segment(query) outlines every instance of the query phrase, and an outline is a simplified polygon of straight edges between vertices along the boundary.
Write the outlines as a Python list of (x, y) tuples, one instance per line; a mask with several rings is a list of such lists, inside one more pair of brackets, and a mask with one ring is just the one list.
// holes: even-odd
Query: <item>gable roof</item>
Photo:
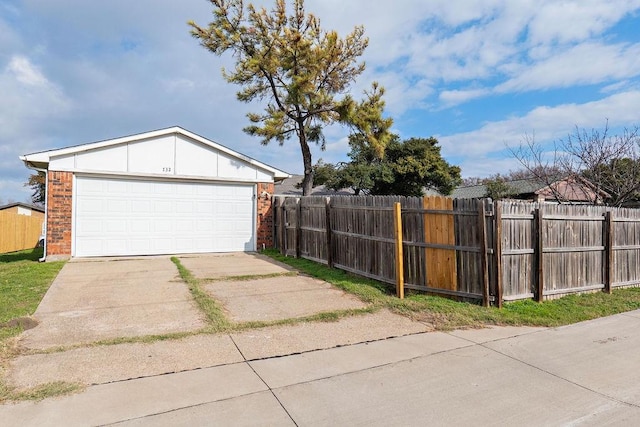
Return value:
[(30, 209), (39, 212), (44, 213), (45, 211), (43, 207), (38, 206), (30, 204), (19, 202), (14, 202), (16, 203), (11, 203), (0, 206), (0, 210), (4, 210), (9, 209), (15, 207), (22, 207), (26, 209)]
[(112, 139), (83, 144), (64, 148), (38, 152), (24, 155), (19, 157), (27, 167), (34, 169), (47, 169), (51, 158), (61, 156), (85, 152), (153, 138), (175, 134), (179, 134), (222, 152), (259, 168), (273, 173), (276, 180), (287, 178), (290, 174), (230, 149), (220, 144), (189, 131), (178, 126), (174, 126), (168, 128)]
[[(291, 175), (290, 177), (275, 183), (275, 195), (294, 196), (302, 196), (302, 189), (297, 187), (302, 182), (304, 175)], [(337, 191), (327, 188), (323, 185), (313, 186), (311, 196), (340, 195), (354, 195), (354, 191), (351, 189), (344, 189)]]
[[(554, 191), (564, 195), (565, 199), (569, 201), (584, 202), (592, 202), (608, 195), (602, 191), (598, 196), (589, 182), (582, 178), (561, 177), (548, 185), (542, 180), (535, 178), (506, 181), (505, 183), (512, 191), (511, 196), (521, 198), (536, 195), (543, 196), (548, 199), (555, 199)], [(469, 186), (459, 187), (454, 190), (451, 197), (460, 199), (473, 198), (482, 198), (487, 197), (487, 186), (483, 184)], [(584, 185), (576, 183), (576, 179), (582, 181)]]

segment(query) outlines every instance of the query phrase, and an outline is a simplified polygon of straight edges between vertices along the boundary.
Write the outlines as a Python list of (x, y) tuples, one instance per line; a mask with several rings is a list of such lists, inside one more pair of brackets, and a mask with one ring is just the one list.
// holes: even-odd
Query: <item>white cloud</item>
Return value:
[(44, 87), (50, 84), (43, 74), (25, 57), (16, 55), (17, 56), (12, 57), (6, 68), (5, 72), (12, 75), (19, 82), (28, 86), (37, 86)]
[(57, 85), (51, 82), (37, 66), (25, 55), (14, 55), (2, 66), (0, 74), (0, 92), (2, 96), (0, 103), (0, 172), (0, 197), (5, 199), (10, 198), (19, 201), (27, 200), (29, 192), (21, 187), (30, 173), (19, 160), (17, 156), (40, 149), (40, 144), (47, 140), (46, 129), (50, 128), (52, 122), (64, 116), (70, 111), (71, 102)]
[(628, 13), (640, 7), (640, 2), (636, 0), (611, 0), (607, 1), (595, 0), (552, 1), (540, 3), (528, 26), (528, 37), (531, 44), (547, 44), (579, 42), (600, 34)]
[(479, 89), (459, 90), (446, 90), (441, 92), (439, 96), (440, 101), (444, 103), (446, 107), (447, 106), (451, 106), (459, 104), (474, 99), (487, 95), (490, 91), (484, 88)]
[(502, 93), (516, 91), (526, 91), (600, 83), (610, 81), (614, 79), (624, 79), (640, 75), (640, 44), (624, 45), (626, 44), (606, 45), (599, 43), (585, 43), (557, 53), (545, 60), (532, 65), (523, 64), (514, 77), (504, 83), (497, 86), (496, 91)]
[[(384, 74), (411, 75), (413, 80), (424, 80), (423, 86), (430, 87), (459, 82), (487, 88), (485, 95), (489, 95), (494, 86), (500, 93), (585, 84), (595, 84), (618, 78), (637, 76), (640, 71), (638, 45), (610, 44), (603, 34), (625, 16), (638, 11), (640, 0), (603, 2), (598, 0), (572, 1), (567, 2), (522, 0), (517, 2), (499, 1), (455, 1), (404, 2), (402, 7), (387, 18), (390, 23), (382, 27), (398, 31), (395, 35), (368, 24), (377, 20), (364, 22), (367, 29), (373, 32), (370, 48), (366, 55), (373, 66), (383, 65)], [(438, 98), (445, 108), (483, 95), (479, 90), (453, 89), (445, 92)], [(419, 93), (417, 88), (410, 88), (405, 93), (410, 108), (419, 104), (428, 104), (429, 93)], [(378, 7), (371, 5), (367, 17), (379, 15)], [(410, 4), (416, 9), (412, 15), (405, 4)], [(350, 9), (356, 9), (358, 2), (350, 2)]]
[(505, 174), (509, 171), (514, 171), (522, 169), (522, 166), (517, 159), (510, 157), (503, 158), (479, 158), (472, 161), (466, 160), (460, 164), (463, 177), (486, 177), (494, 175), (497, 173)]
[[(477, 130), (452, 135), (438, 136), (444, 156), (459, 158), (464, 175), (474, 175), (467, 170), (478, 170), (478, 164), (495, 161), (490, 159), (510, 147), (516, 148), (527, 134), (535, 134), (536, 141), (543, 144), (566, 137), (576, 126), (589, 129), (593, 127), (603, 126), (607, 120), (612, 128), (638, 122), (636, 105), (640, 105), (640, 91), (631, 91), (617, 94), (595, 101), (582, 104), (565, 104), (553, 107), (543, 106), (535, 108), (525, 115), (487, 123)], [(493, 173), (505, 170), (494, 168)]]
[(3, 98), (0, 104), (0, 140), (14, 140), (24, 136), (32, 127), (33, 122), (39, 120), (50, 120), (63, 114), (69, 110), (70, 102), (58, 86), (50, 82), (38, 68), (26, 57), (16, 55), (11, 58), (0, 75), (0, 92)]

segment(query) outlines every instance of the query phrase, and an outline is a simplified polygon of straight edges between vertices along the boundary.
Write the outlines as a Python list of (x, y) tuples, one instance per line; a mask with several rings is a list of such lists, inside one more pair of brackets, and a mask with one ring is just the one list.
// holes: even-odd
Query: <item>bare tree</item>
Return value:
[(640, 129), (637, 125), (631, 129), (626, 128), (619, 134), (611, 135), (607, 121), (602, 130), (593, 129), (589, 130), (577, 128), (565, 138), (554, 142), (553, 150), (549, 152), (535, 140), (535, 135), (525, 135), (518, 148), (510, 148), (513, 155), (532, 176), (547, 185), (556, 200), (562, 203), (567, 201), (566, 187), (558, 184), (559, 179), (570, 180), (572, 191), (581, 191), (586, 198), (595, 204), (603, 201), (613, 206), (620, 206), (638, 197), (640, 190)]

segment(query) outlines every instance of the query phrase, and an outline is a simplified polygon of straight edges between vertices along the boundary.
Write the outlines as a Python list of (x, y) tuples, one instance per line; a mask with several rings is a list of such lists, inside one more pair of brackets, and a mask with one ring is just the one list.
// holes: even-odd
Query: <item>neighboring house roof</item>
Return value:
[[(513, 195), (518, 195), (533, 194), (546, 186), (546, 184), (539, 180), (533, 178), (531, 179), (525, 179), (506, 181), (505, 182), (513, 191)], [(454, 190), (451, 197), (456, 198), (482, 198), (487, 196), (487, 186), (483, 184), (479, 184), (477, 185), (459, 187)]]
[[(275, 195), (296, 196), (302, 196), (302, 189), (298, 188), (303, 180), (304, 175), (292, 175), (290, 177), (275, 183)], [(327, 188), (323, 185), (313, 186), (311, 195), (314, 196), (337, 195), (354, 195), (354, 191), (351, 189), (344, 189), (337, 191)]]
[(29, 167), (35, 169), (47, 169), (51, 158), (56, 157), (70, 155), (129, 143), (154, 138), (175, 134), (179, 134), (192, 139), (226, 154), (241, 160), (261, 169), (272, 172), (275, 180), (287, 178), (290, 174), (258, 161), (254, 159), (232, 150), (222, 145), (177, 126), (108, 140), (106, 140), (90, 143), (59, 149), (44, 151), (20, 156), (20, 159)]
[(4, 210), (9, 209), (15, 207), (21, 207), (26, 209), (30, 209), (39, 212), (44, 213), (44, 208), (39, 206), (34, 205), (20, 202), (15, 202), (17, 203), (12, 203), (0, 206), (0, 210)]
[[(588, 181), (580, 178), (583, 182), (578, 184), (575, 178), (567, 177), (557, 180), (549, 185), (541, 180), (535, 178), (505, 181), (512, 191), (510, 197), (517, 198), (527, 198), (536, 196), (543, 199), (550, 200), (555, 200), (555, 193), (562, 194), (567, 201), (592, 203), (595, 199), (602, 199), (606, 194), (602, 192), (597, 196), (595, 191)], [(460, 199), (475, 198), (482, 198), (487, 196), (487, 186), (483, 184), (478, 185), (459, 187), (454, 190), (451, 197)]]

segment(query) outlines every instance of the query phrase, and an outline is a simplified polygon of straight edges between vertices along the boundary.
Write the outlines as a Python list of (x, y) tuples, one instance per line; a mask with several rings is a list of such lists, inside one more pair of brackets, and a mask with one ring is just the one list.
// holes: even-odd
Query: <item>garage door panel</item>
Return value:
[(102, 190), (103, 191), (104, 191), (106, 186), (106, 193), (109, 194), (120, 194), (127, 191), (128, 190), (126, 181), (107, 181), (104, 186), (100, 186)]
[(172, 223), (170, 220), (166, 219), (156, 219), (153, 223), (154, 228), (153, 229), (154, 232), (158, 234), (159, 233), (163, 233), (167, 234), (171, 233), (172, 229)]
[(104, 230), (108, 233), (121, 233), (123, 234), (127, 232), (127, 225), (128, 225), (126, 220), (124, 219), (113, 219), (111, 220), (107, 220), (106, 223), (106, 230)]
[(196, 212), (199, 214), (210, 215), (214, 214), (215, 204), (216, 203), (210, 202), (198, 202), (196, 205)]
[(152, 231), (150, 226), (152, 222), (142, 219), (134, 219), (130, 221), (131, 227), (131, 232), (134, 233), (148, 233)]
[(95, 239), (92, 240), (97, 244), (93, 249), (95, 251), (103, 251), (107, 253), (116, 253), (127, 250), (127, 239), (123, 238), (112, 237), (107, 241)]
[(134, 255), (255, 250), (254, 229), (254, 215), (253, 185), (144, 181), (82, 177), (77, 177), (74, 197), (75, 203), (74, 256)]
[(195, 211), (194, 210), (193, 202), (189, 201), (178, 201), (176, 204), (176, 212), (180, 214), (191, 214)]
[(166, 200), (153, 200), (149, 201), (152, 203), (152, 208), (151, 208), (153, 212), (159, 214), (166, 213), (170, 213), (172, 208), (172, 205), (170, 201)]
[(100, 212), (104, 210), (104, 205), (102, 200), (96, 197), (92, 197), (88, 196), (85, 200), (82, 206), (78, 206), (79, 212), (83, 213), (88, 212)]
[(110, 213), (117, 214), (125, 214), (129, 212), (130, 208), (130, 203), (128, 200), (112, 199), (106, 199), (106, 211)]
[(194, 229), (193, 222), (191, 221), (181, 220), (177, 220), (176, 223), (176, 231), (180, 233), (190, 233), (195, 231)]

